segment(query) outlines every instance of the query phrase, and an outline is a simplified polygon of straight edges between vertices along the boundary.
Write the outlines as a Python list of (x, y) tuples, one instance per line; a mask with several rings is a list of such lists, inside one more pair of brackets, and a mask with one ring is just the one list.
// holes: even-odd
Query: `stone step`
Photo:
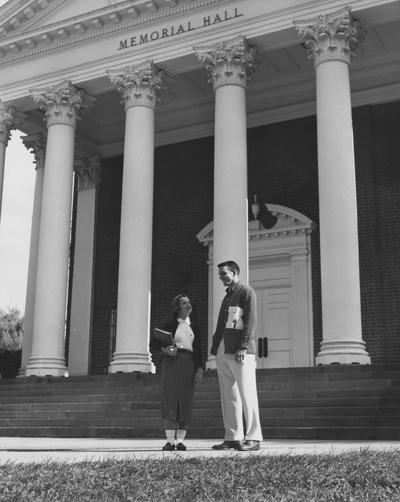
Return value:
[[(257, 371), (261, 421), (266, 438), (341, 439), (367, 439), (371, 437), (394, 439), (399, 431), (396, 427), (400, 416), (400, 370), (396, 365), (375, 367), (355, 366), (280, 369)], [(26, 378), (5, 382), (0, 380), (0, 434), (5, 436), (102, 437), (163, 437), (161, 414), (160, 385), (160, 375), (129, 374), (91, 377), (47, 378)], [(220, 400), (216, 371), (207, 371), (202, 384), (196, 386), (193, 423), (190, 428), (191, 437), (206, 437), (222, 439), (223, 433)]]
[[(162, 428), (162, 421), (160, 413), (158, 417), (132, 417), (128, 418), (114, 417), (105, 417), (79, 418), (72, 416), (67, 419), (56, 419), (52, 418), (44, 419), (31, 418), (5, 419), (0, 419), (0, 428), (8, 427), (19, 428), (34, 427), (38, 428), (43, 427), (71, 427), (86, 428), (101, 427), (106, 428), (123, 427), (135, 429), (152, 429), (157, 430)], [(262, 428), (278, 428), (282, 427), (287, 428), (313, 428), (315, 429), (327, 427), (334, 428), (369, 427), (373, 428), (380, 427), (398, 427), (398, 417), (384, 417), (366, 416), (364, 417), (309, 417), (305, 418), (295, 417), (290, 418), (286, 417), (262, 417), (261, 422)], [(192, 421), (190, 428), (204, 428), (213, 425), (217, 427), (222, 427), (222, 416), (206, 417), (195, 416)]]
[[(375, 365), (371, 366), (351, 365), (347, 366), (339, 365), (326, 366), (306, 368), (279, 368), (273, 369), (257, 370), (257, 377), (259, 381), (276, 381), (280, 382), (293, 380), (298, 381), (302, 379), (307, 380), (333, 380), (376, 379), (383, 378), (400, 380), (400, 368), (396, 365)], [(125, 374), (82, 376), (58, 377), (28, 377), (13, 379), (0, 379), (0, 389), (7, 387), (14, 388), (20, 386), (33, 386), (49, 384), (59, 386), (69, 385), (74, 386), (82, 384), (88, 387), (91, 386), (110, 387), (127, 383), (139, 382), (143, 385), (151, 385), (160, 381), (159, 375), (133, 373), (135, 374)], [(205, 373), (205, 379), (217, 379), (216, 370), (207, 370)]]
[[(63, 394), (51, 392), (46, 392), (29, 395), (22, 395), (4, 396), (0, 394), (0, 406), (7, 403), (41, 403), (59, 402), (60, 400), (64, 403), (73, 402), (109, 402), (113, 401), (124, 402), (131, 402), (134, 396), (135, 401), (144, 403), (155, 400), (160, 398), (160, 389), (152, 389), (152, 392), (143, 392), (133, 389), (129, 392), (116, 392), (93, 394), (83, 394), (79, 393), (69, 394)], [(294, 399), (336, 399), (339, 401), (351, 398), (370, 398), (375, 396), (377, 389), (369, 388), (320, 389), (312, 388), (308, 388), (284, 390), (265, 390), (261, 387), (258, 391), (259, 399), (275, 400)], [(213, 390), (199, 389), (195, 391), (195, 399), (200, 401), (214, 399), (219, 400), (219, 389), (215, 386)], [(400, 392), (393, 387), (379, 389), (380, 399), (393, 399), (395, 404), (400, 402)]]
[[(400, 440), (400, 429), (396, 427), (323, 427), (316, 428), (309, 427), (264, 427), (263, 436), (265, 440), (273, 439), (348, 440)], [(70, 427), (30, 427), (20, 428), (6, 427), (0, 429), (0, 436), (7, 437), (19, 436), (24, 437), (64, 437), (77, 438), (81, 437), (88, 438), (159, 438), (162, 443), (164, 437), (162, 429), (155, 430), (147, 428), (142, 430), (128, 427), (92, 427), (88, 428)], [(193, 427), (188, 430), (187, 438), (207, 438), (219, 440), (223, 439), (223, 429), (218, 427), (198, 428)]]
[[(147, 385), (145, 386), (134, 384), (130, 386), (112, 387), (108, 386), (100, 387), (73, 386), (69, 385), (53, 386), (51, 384), (44, 386), (33, 386), (27, 389), (23, 388), (9, 389), (0, 389), (0, 402), (11, 397), (19, 398), (28, 397), (83, 395), (95, 395), (121, 394), (131, 395), (134, 391), (136, 395), (148, 395), (157, 394), (161, 391), (159, 385)], [(391, 379), (383, 379), (381, 380), (361, 380), (356, 382), (343, 380), (325, 381), (313, 381), (307, 383), (307, 390), (311, 390), (336, 391), (340, 392), (343, 390), (350, 391), (384, 389), (391, 389), (395, 392), (400, 391), (400, 386), (398, 380), (395, 384)], [(258, 382), (258, 388), (259, 392), (279, 392), (288, 391), (297, 392), (304, 389), (304, 382), (291, 381), (289, 382)], [(205, 380), (205, 382), (196, 386), (196, 393), (200, 396), (205, 393), (219, 393), (217, 382), (211, 383)]]
[[(61, 410), (83, 409), (90, 410), (112, 409), (117, 410), (136, 410), (158, 408), (160, 407), (160, 398), (149, 396), (147, 400), (131, 398), (118, 399), (118, 396), (89, 396), (89, 400), (79, 399), (79, 395), (74, 398), (72, 396), (70, 400), (64, 400), (60, 403), (54, 399), (39, 402), (34, 400), (27, 402), (7, 402), (1, 404), (1, 411), (17, 411), (21, 412), (25, 411), (46, 410), (50, 409)], [(343, 408), (351, 406), (362, 406), (366, 407), (391, 406), (400, 405), (400, 397), (395, 398), (391, 397), (384, 398), (379, 396), (351, 397), (327, 397), (321, 398), (309, 397), (293, 398), (277, 398), (269, 396), (264, 397), (261, 395), (259, 399), (259, 404), (260, 408), (320, 408), (328, 407)], [(219, 398), (203, 399), (195, 399), (194, 404), (194, 409), (212, 409), (220, 407), (220, 403)]]
[[(336, 407), (292, 408), (288, 407), (284, 408), (260, 408), (260, 415), (264, 418), (272, 417), (283, 418), (313, 418), (317, 417), (321, 419), (336, 417), (373, 417), (377, 418), (382, 417), (392, 417), (399, 421), (400, 413), (400, 407), (363, 407), (346, 407), (340, 408)], [(84, 409), (80, 406), (69, 409), (35, 409), (23, 410), (32, 419), (52, 420), (85, 419), (97, 418), (112, 419), (117, 415), (120, 418), (128, 419), (149, 417), (147, 418), (157, 418), (161, 416), (161, 404), (159, 403), (150, 408), (135, 409), (135, 410), (111, 407), (104, 409)], [(219, 418), (222, 417), (220, 407), (212, 408), (195, 408), (195, 417)], [(19, 410), (10, 411), (0, 410), (0, 419), (17, 419), (22, 417), (23, 413)]]

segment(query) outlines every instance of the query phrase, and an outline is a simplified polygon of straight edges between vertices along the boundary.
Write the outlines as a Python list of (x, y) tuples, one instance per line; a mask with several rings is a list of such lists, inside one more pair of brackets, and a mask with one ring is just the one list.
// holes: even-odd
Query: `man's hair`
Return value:
[(219, 268), (225, 267), (228, 267), (232, 272), (236, 272), (238, 276), (240, 273), (240, 269), (239, 265), (235, 262), (231, 260), (227, 260), (227, 261), (222, 262), (216, 266)]

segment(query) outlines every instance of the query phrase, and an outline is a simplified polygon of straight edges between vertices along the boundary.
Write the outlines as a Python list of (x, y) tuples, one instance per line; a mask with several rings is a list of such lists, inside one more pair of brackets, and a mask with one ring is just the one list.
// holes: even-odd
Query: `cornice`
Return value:
[[(151, 13), (146, 13), (149, 5), (155, 2), (143, 1), (132, 6), (132, 2), (124, 2), (119, 6), (114, 6), (78, 16), (29, 32), (24, 32), (4, 38), (0, 38), (0, 65), (15, 63), (27, 58), (35, 56), (42, 56), (70, 46), (87, 42), (100, 37), (106, 37), (144, 25), (213, 5), (227, 2), (230, 0), (196, 0), (180, 5), (177, 0), (164, 0), (168, 6)], [(61, 4), (66, 0), (55, 0)], [(131, 18), (128, 22), (124, 21), (127, 17)], [(173, 1), (176, 5), (172, 6)]]

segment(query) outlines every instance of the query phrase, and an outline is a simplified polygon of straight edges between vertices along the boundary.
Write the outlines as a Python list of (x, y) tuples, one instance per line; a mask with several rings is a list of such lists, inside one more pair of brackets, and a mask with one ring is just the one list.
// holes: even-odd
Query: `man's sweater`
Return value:
[(233, 287), (227, 288), (225, 297), (222, 302), (218, 318), (216, 330), (213, 336), (211, 354), (216, 355), (222, 338), (224, 339), (225, 353), (234, 354), (239, 350), (246, 349), (248, 354), (256, 354), (255, 336), (256, 322), (256, 296), (255, 292), (250, 286), (237, 282)]

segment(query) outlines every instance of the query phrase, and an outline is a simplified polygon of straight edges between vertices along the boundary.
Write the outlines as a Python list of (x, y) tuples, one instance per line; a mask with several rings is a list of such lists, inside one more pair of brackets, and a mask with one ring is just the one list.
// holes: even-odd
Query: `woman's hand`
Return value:
[(194, 378), (194, 383), (201, 383), (203, 379), (203, 370), (202, 368), (198, 368), (195, 373)]

